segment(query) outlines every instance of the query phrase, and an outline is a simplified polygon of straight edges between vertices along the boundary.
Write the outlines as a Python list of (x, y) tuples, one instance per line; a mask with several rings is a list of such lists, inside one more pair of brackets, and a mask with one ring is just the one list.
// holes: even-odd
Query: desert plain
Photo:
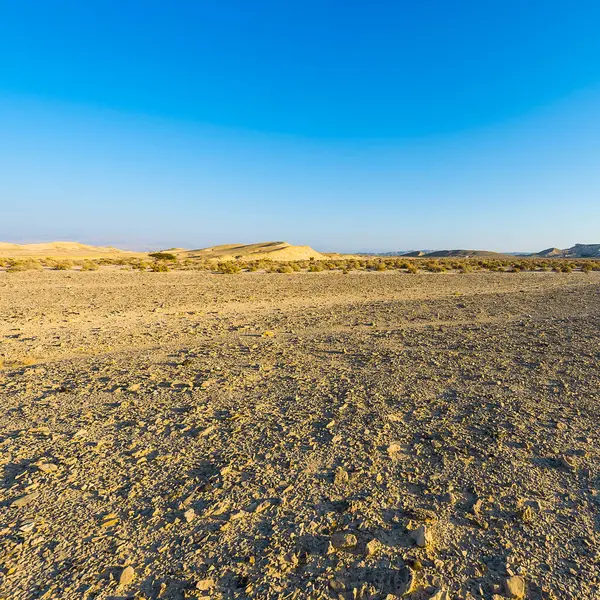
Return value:
[(522, 598), (594, 600), (600, 596), (600, 272), (474, 273), (332, 272), (214, 274), (194, 271), (146, 272), (104, 268), (91, 272), (51, 271), (0, 273), (0, 475), (0, 599), (250, 598), (426, 599), (449, 600)]

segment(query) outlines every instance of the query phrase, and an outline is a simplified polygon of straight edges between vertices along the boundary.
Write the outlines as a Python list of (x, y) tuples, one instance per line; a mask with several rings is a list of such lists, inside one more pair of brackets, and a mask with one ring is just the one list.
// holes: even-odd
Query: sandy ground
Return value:
[(395, 272), (213, 275), (195, 272), (146, 273), (104, 270), (89, 273), (59, 272), (0, 273), (0, 475), (0, 598), (332, 598), (493, 599), (514, 598), (600, 599), (600, 273), (409, 275)]

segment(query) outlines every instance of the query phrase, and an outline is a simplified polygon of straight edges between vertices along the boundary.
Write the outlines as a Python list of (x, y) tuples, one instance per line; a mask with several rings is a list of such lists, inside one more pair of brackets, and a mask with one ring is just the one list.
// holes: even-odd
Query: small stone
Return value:
[(575, 463), (571, 457), (566, 456), (562, 456), (559, 461), (561, 467), (573, 473), (576, 469), (576, 467)]
[(404, 567), (396, 572), (395, 570), (392, 580), (395, 597), (401, 597), (406, 596), (412, 592), (415, 584), (415, 579), (413, 571), (408, 567)]
[(29, 494), (16, 499), (11, 503), (11, 507), (17, 508), (21, 508), (26, 506), (34, 500), (36, 496), (36, 494)]
[(373, 539), (367, 543), (366, 546), (366, 552), (367, 556), (371, 556), (375, 554), (381, 547), (381, 543), (376, 539)]
[(430, 545), (432, 541), (432, 537), (431, 529), (425, 525), (421, 525), (421, 526), (412, 532), (412, 536), (417, 546), (423, 548)]
[(187, 523), (190, 523), (196, 516), (195, 509), (191, 508), (184, 512), (184, 517)]
[(214, 587), (215, 583), (214, 579), (210, 578), (209, 578), (198, 581), (195, 588), (201, 591), (207, 591)]
[(522, 576), (513, 576), (506, 579), (504, 583), (506, 593), (509, 598), (519, 600), (525, 598), (525, 582)]
[(330, 588), (334, 591), (339, 593), (344, 591), (346, 588), (344, 582), (338, 579), (332, 578), (333, 579), (329, 579), (328, 583)]
[(58, 467), (56, 464), (52, 463), (41, 463), (37, 465), (37, 466), (39, 470), (45, 473), (49, 473), (57, 471)]
[(400, 444), (396, 443), (393, 443), (388, 446), (387, 451), (390, 456), (396, 455), (396, 454), (400, 452), (402, 448)]
[(352, 548), (357, 545), (358, 541), (355, 535), (351, 533), (347, 532), (335, 532), (331, 537), (331, 543), (334, 548), (339, 549), (343, 549)]
[(130, 392), (136, 392), (140, 390), (141, 386), (141, 384), (140, 383), (136, 383), (128, 386), (127, 390)]
[(334, 479), (334, 484), (339, 487), (345, 485), (349, 480), (349, 475), (347, 471), (341, 467), (338, 467), (335, 472)]
[(119, 586), (126, 586), (130, 584), (133, 580), (135, 576), (135, 572), (132, 566), (126, 566), (121, 572), (119, 579)]

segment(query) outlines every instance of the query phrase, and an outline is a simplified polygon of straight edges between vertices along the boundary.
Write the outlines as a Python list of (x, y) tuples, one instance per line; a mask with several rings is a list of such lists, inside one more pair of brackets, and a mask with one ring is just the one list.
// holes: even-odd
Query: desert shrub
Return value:
[(10, 262), (7, 268), (7, 272), (19, 272), (33, 270), (42, 270), (43, 268), (42, 264), (39, 261), (31, 259), (27, 259), (23, 260), (17, 260)]
[(161, 261), (156, 261), (150, 266), (150, 270), (153, 272), (167, 272), (170, 270), (166, 263)]
[(156, 260), (176, 261), (177, 259), (176, 255), (166, 252), (153, 252), (155, 253), (150, 253), (149, 256), (150, 257)]
[(85, 260), (81, 265), (81, 270), (84, 271), (95, 271), (99, 269), (98, 265), (96, 263), (89, 260)]
[(283, 265), (278, 268), (278, 272), (281, 273), (292, 273), (295, 271), (294, 270), (291, 265)]
[(54, 263), (53, 268), (56, 270), (68, 270), (72, 269), (73, 265), (72, 261), (66, 260), (55, 260)]
[(138, 262), (132, 265), (132, 268), (141, 271), (145, 271), (150, 267), (152, 266), (152, 263), (143, 260), (139, 260)]
[(224, 274), (237, 274), (241, 272), (241, 268), (236, 262), (231, 261), (224, 262), (218, 263), (217, 268), (218, 271)]
[(386, 262), (381, 261), (376, 264), (375, 269), (377, 271), (383, 271), (387, 270), (387, 265), (384, 263)]
[(311, 263), (308, 269), (309, 272), (320, 272), (324, 270), (323, 265), (319, 262), (315, 261)]
[(416, 264), (411, 262), (412, 263), (409, 263), (406, 269), (408, 274), (409, 273), (411, 274), (415, 274), (418, 272), (418, 268)]

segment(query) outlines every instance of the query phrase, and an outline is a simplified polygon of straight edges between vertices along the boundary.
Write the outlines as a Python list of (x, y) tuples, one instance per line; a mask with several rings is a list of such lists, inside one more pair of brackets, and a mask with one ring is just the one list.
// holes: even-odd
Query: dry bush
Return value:
[(166, 263), (163, 261), (157, 261), (153, 263), (152, 263), (150, 267), (150, 271), (153, 272), (167, 272), (170, 270)]
[(236, 274), (241, 273), (241, 266), (235, 262), (231, 261), (222, 262), (218, 263), (217, 269), (220, 273), (227, 274)]
[(7, 272), (18, 272), (36, 270), (43, 270), (43, 267), (40, 261), (32, 259), (25, 259), (23, 260), (15, 260), (10, 262), (7, 268)]
[(95, 271), (99, 269), (99, 266), (94, 262), (90, 260), (84, 260), (81, 265), (81, 271)]
[(69, 270), (73, 268), (73, 262), (69, 260), (54, 260), (52, 266), (53, 270)]

